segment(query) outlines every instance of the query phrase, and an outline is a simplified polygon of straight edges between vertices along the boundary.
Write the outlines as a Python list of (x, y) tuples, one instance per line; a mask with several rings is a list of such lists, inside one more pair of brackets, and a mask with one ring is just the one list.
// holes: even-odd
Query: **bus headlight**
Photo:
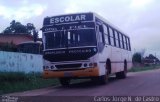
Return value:
[(54, 68), (54, 66), (51, 66), (52, 71)]
[(49, 66), (45, 66), (47, 67), (44, 69), (49, 70)]

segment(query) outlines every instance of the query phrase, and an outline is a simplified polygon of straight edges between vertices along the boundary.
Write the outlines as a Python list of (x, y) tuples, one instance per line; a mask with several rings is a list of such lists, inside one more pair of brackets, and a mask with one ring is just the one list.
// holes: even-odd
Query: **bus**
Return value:
[(131, 54), (131, 47), (130, 40), (129, 36), (124, 33), (103, 18), (95, 13), (92, 12), (82, 13), (64, 15), (54, 16), (44, 18), (42, 30), (43, 50), (43, 78), (58, 78), (62, 86), (65, 86), (70, 84), (71, 79), (84, 78), (89, 78), (94, 81), (102, 84), (106, 83), (110, 75), (115, 74), (117, 78), (126, 78), (126, 74), (128, 69), (132, 67)]
[(42, 54), (42, 42), (40, 41), (35, 41), (37, 42), (31, 41), (26, 41), (28, 42), (23, 42), (17, 45), (17, 48), (18, 52), (24, 53), (37, 54)]

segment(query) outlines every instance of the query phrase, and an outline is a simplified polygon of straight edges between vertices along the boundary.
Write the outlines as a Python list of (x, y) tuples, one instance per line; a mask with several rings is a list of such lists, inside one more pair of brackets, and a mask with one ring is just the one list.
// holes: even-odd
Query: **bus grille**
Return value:
[(71, 68), (80, 68), (82, 64), (64, 64), (60, 65), (56, 65), (55, 64), (56, 68), (60, 69)]

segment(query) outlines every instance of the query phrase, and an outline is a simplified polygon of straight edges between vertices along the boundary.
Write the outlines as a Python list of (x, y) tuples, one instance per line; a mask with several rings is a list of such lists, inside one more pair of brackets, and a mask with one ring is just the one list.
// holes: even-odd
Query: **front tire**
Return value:
[(104, 75), (103, 75), (99, 77), (99, 83), (102, 84), (106, 84), (108, 81), (108, 76)]
[(59, 78), (59, 81), (61, 85), (67, 87), (65, 86), (69, 86), (70, 82), (70, 79), (68, 78)]
[(100, 76), (92, 78), (91, 79), (94, 83), (103, 85), (107, 83), (108, 81), (108, 77), (105, 75), (101, 75), (103, 76)]

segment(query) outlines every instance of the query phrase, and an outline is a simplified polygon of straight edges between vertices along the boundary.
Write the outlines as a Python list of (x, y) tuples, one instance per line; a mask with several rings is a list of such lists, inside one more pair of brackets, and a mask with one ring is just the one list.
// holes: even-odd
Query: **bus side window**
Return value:
[(111, 45), (111, 41), (110, 36), (109, 27), (107, 25), (108, 35), (108, 39), (109, 45)]
[(115, 30), (113, 30), (113, 36), (114, 42), (114, 46), (118, 46), (116, 44), (116, 41)]
[(123, 49), (125, 49), (125, 44), (124, 39), (124, 35), (122, 33), (122, 39)]
[(126, 36), (123, 36), (124, 45), (124, 49), (127, 50), (127, 45), (126, 40)]
[(118, 36), (118, 40), (119, 48), (121, 48), (120, 40), (120, 36), (119, 32), (117, 32)]
[(129, 37), (125, 37), (126, 41), (126, 47), (128, 51), (129, 49), (128, 41), (127, 38)]
[(105, 34), (105, 43), (108, 44), (109, 44), (108, 36), (109, 35)]
[(114, 46), (114, 39), (113, 32), (112, 28), (109, 27), (109, 33), (110, 41), (110, 45)]
[(131, 51), (131, 47), (130, 40), (128, 37), (128, 39), (129, 51)]
[(123, 34), (119, 33), (120, 40), (120, 44), (121, 48), (123, 48), (123, 44), (122, 35)]
[(119, 42), (118, 32), (115, 30), (114, 29), (115, 34), (116, 46), (119, 47), (120, 47)]

